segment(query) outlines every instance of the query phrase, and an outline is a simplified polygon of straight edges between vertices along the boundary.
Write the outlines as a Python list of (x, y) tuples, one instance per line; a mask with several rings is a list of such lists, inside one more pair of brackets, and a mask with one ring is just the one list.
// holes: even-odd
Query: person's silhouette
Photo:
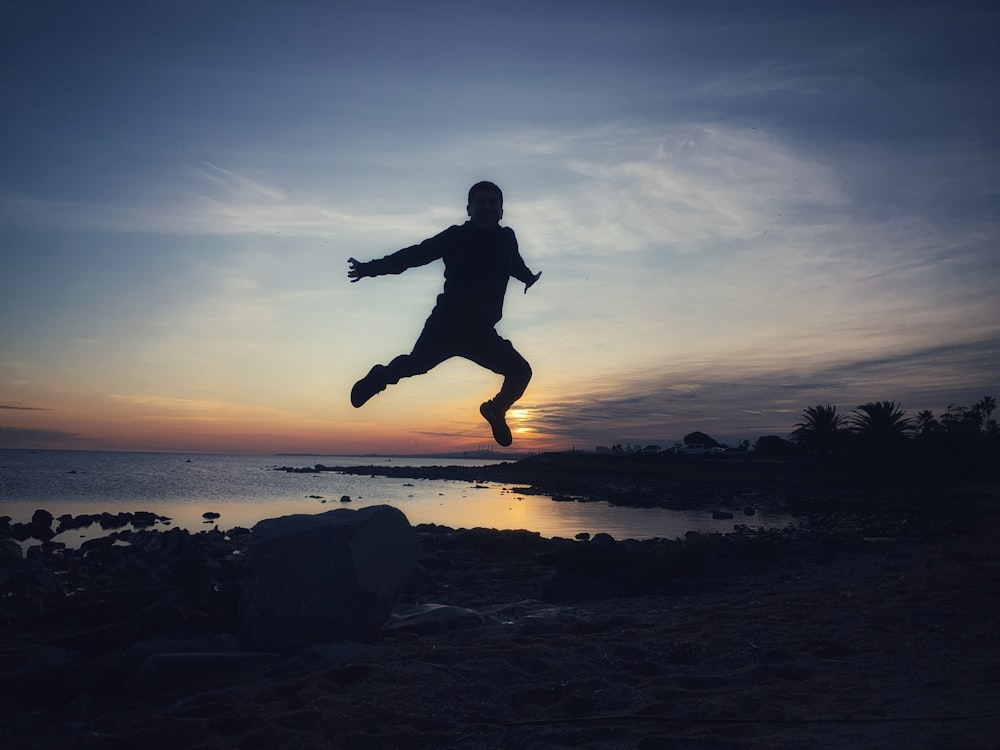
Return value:
[(376, 364), (351, 390), (351, 404), (359, 408), (376, 394), (403, 378), (423, 374), (452, 356), (461, 356), (505, 377), (497, 396), (480, 405), (480, 412), (490, 425), (496, 442), (504, 446), (512, 444), (512, 436), (505, 419), (506, 411), (523, 395), (532, 375), (529, 363), (494, 328), (502, 316), (503, 304), (509, 278), (513, 277), (525, 283), (525, 293), (539, 278), (542, 273), (533, 274), (522, 259), (514, 232), (511, 228), (498, 226), (503, 214), (503, 194), (497, 185), (486, 181), (477, 183), (469, 190), (467, 212), (470, 220), (461, 225), (454, 225), (433, 237), (379, 259), (365, 262), (350, 258), (348, 276), (354, 283), (365, 277), (399, 273), (440, 259), (444, 260), (444, 287), (410, 354), (399, 355), (386, 365)]

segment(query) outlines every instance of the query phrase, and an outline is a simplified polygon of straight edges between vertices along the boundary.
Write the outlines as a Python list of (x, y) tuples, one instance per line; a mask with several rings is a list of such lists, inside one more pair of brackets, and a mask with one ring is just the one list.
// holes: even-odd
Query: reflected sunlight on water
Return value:
[[(181, 456), (166, 454), (83, 454), (69, 452), (46, 455), (41, 463), (36, 456), (18, 455), (21, 465), (6, 458), (2, 514), (27, 522), (36, 508), (45, 508), (55, 515), (146, 510), (172, 519), (172, 526), (195, 531), (214, 528), (251, 527), (262, 519), (301, 513), (314, 514), (336, 509), (391, 504), (404, 512), (412, 524), (433, 523), (456, 528), (480, 527), (537, 531), (544, 537), (607, 533), (618, 539), (677, 538), (690, 531), (726, 533), (737, 524), (759, 527), (785, 526), (792, 522), (791, 516), (760, 513), (750, 517), (738, 512), (733, 520), (714, 520), (709, 512), (620, 507), (601, 502), (556, 502), (548, 496), (523, 494), (511, 485), (445, 480), (408, 479), (335, 473), (289, 473), (272, 470), (279, 465), (311, 466), (319, 462), (330, 466), (363, 464), (357, 457), (271, 457)], [(56, 539), (75, 546), (85, 539), (107, 533), (94, 526), (62, 533)], [(397, 459), (393, 465), (483, 464), (487, 461), (465, 462)], [(217, 512), (221, 517), (206, 523), (202, 513)], [(342, 504), (343, 495), (352, 500)]]
[[(338, 498), (308, 498), (250, 502), (231, 500), (178, 503), (150, 502), (138, 503), (129, 510), (146, 510), (172, 519), (169, 525), (156, 525), (160, 530), (177, 526), (193, 532), (216, 527), (225, 531), (238, 526), (249, 528), (262, 519), (295, 514), (317, 514), (340, 508), (356, 508), (389, 503), (404, 512), (411, 524), (432, 523), (458, 528), (524, 529), (538, 532), (545, 537), (573, 537), (579, 533), (607, 533), (618, 539), (678, 538), (690, 531), (706, 533), (728, 533), (737, 523), (759, 528), (788, 525), (792, 520), (789, 516), (760, 513), (748, 518), (739, 513), (733, 520), (715, 520), (708, 511), (679, 511), (611, 506), (602, 502), (556, 502), (547, 496), (522, 494), (505, 485), (470, 485), (459, 483), (449, 492), (438, 492), (441, 482), (415, 480), (412, 487), (400, 485), (407, 494), (387, 502), (381, 498), (355, 498), (344, 504)], [(86, 539), (107, 534), (97, 524), (88, 528), (67, 531), (57, 536), (56, 540), (75, 547)], [(58, 502), (47, 508), (57, 516), (63, 513), (76, 515), (97, 512), (98, 508), (91, 502)], [(207, 511), (221, 514), (218, 518), (206, 521), (202, 514)], [(27, 507), (19, 520), (27, 520), (31, 512)], [(101, 507), (113, 513), (121, 508)]]

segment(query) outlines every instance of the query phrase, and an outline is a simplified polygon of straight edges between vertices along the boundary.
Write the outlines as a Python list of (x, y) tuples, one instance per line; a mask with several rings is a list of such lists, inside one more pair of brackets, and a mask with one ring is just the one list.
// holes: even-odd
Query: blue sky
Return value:
[(234, 451), (427, 451), (490, 443), (475, 407), (498, 387), (493, 375), (457, 360), (386, 391), (359, 411), (348, 404), (349, 386), (373, 364), (409, 350), (441, 286), (440, 266), (348, 284), (345, 259), (379, 257), (464, 220), (465, 192), (478, 179), (493, 179), (505, 189), (505, 223), (516, 230), (525, 260), (545, 276), (526, 296), (512, 281), (501, 331), (531, 360), (536, 375), (516, 414), (515, 449), (676, 440), (695, 428), (729, 441), (790, 431), (805, 406), (832, 403), (847, 411), (868, 400), (896, 399), (909, 411), (967, 405), (1000, 391), (999, 207), (1000, 12), (988, 3), (665, 3), (249, 2), (0, 2), (0, 79), (6, 111), (0, 178), (0, 445)]

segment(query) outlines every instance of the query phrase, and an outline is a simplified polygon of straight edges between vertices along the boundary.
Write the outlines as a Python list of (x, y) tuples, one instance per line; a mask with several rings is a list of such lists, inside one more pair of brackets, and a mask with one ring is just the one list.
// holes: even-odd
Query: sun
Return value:
[(534, 431), (529, 423), (531, 418), (531, 411), (526, 408), (514, 408), (507, 411), (506, 418), (512, 431), (519, 434), (529, 433)]

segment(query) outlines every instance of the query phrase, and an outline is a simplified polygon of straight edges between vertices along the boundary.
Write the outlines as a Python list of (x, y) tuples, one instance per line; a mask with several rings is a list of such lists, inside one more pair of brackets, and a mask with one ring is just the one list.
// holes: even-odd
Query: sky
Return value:
[(514, 228), (527, 266), (544, 274), (528, 294), (512, 279), (499, 331), (531, 362), (535, 379), (509, 416), (517, 452), (627, 443), (670, 445), (695, 429), (731, 444), (771, 434), (787, 437), (806, 407), (829, 403), (845, 414), (868, 401), (894, 400), (911, 415), (1000, 395), (1000, 7), (988, 2), (894, 3), (551, 1), (492, 3), (378, 0), (109, 0), (99, 3), (0, 0), (0, 89), (5, 110), (0, 152), (0, 447), (258, 453), (430, 453), (492, 446), (477, 405), (499, 389), (499, 376), (458, 358), (392, 387), (358, 410), (349, 405), (350, 387), (374, 365), (410, 350), (442, 285), (441, 263), (349, 284), (347, 258), (378, 258), (465, 221), (466, 190), (478, 179), (494, 180), (504, 189), (504, 225)]

